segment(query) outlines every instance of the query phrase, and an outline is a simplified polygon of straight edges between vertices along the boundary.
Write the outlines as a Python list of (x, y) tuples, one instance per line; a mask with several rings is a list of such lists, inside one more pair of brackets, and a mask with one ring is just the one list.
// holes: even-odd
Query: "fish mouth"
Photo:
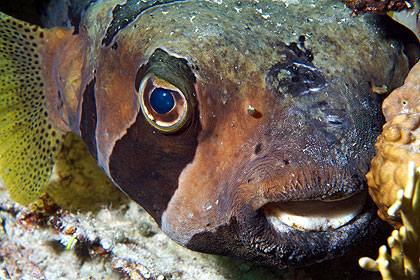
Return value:
[[(374, 232), (377, 224), (376, 207), (369, 198), (366, 188), (350, 193), (330, 196), (317, 199), (308, 199), (268, 202), (259, 208), (253, 224), (252, 219), (244, 221), (250, 225), (245, 229), (252, 232), (252, 226), (257, 229), (262, 228), (264, 230), (255, 230), (252, 238), (248, 242), (256, 248), (254, 252), (265, 259), (257, 259), (261, 264), (272, 265), (282, 268), (293, 266), (305, 266), (342, 255), (351, 249), (355, 245)], [(240, 224), (245, 227), (244, 223)]]
[(340, 198), (332, 197), (320, 200), (309, 200), (281, 202), (271, 202), (264, 205), (262, 209), (268, 223), (278, 232), (287, 232), (293, 229), (301, 231), (312, 232), (334, 231), (352, 222), (362, 211), (366, 203), (367, 197), (367, 192), (363, 191), (355, 194), (351, 194)]

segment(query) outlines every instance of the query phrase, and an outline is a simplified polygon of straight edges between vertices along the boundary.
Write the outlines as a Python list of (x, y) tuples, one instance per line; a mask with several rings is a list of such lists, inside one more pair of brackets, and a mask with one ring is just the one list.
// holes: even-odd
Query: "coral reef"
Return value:
[(388, 208), (398, 199), (397, 193), (406, 186), (408, 178), (407, 173), (409, 162), (413, 161), (416, 166), (420, 166), (420, 139), (419, 135), (420, 131), (420, 94), (419, 90), (420, 80), (420, 64), (418, 63), (411, 70), (403, 86), (393, 91), (386, 99), (383, 104), (383, 110), (387, 123), (383, 126), (383, 131), (375, 145), (376, 155), (372, 162), (371, 169), (367, 175), (370, 195), (379, 208), (378, 212), (379, 216), (397, 228), (402, 225), (400, 215), (392, 216), (388, 215)]
[(388, 209), (388, 214), (393, 217), (399, 210), (401, 213), (403, 226), (398, 230), (394, 230), (388, 240), (389, 251), (385, 245), (379, 248), (379, 257), (375, 260), (366, 257), (359, 259), (359, 265), (363, 268), (372, 271), (379, 271), (384, 280), (398, 279), (403, 280), (419, 279), (420, 275), (420, 207), (420, 184), (419, 171), (415, 172), (414, 162), (410, 162), (408, 167), (407, 184), (404, 190), (399, 190), (397, 194), (398, 198), (394, 204)]

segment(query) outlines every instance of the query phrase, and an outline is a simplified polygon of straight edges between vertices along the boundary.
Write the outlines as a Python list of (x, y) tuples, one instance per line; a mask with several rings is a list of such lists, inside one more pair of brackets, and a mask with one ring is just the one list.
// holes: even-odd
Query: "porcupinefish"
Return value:
[(381, 29), (379, 20), (372, 16), (351, 17), (344, 4), (333, 1), (232, 1), (155, 1), (119, 0), (85, 1), (53, 1), (47, 22), (57, 27), (41, 28), (1, 14), (0, 21), (0, 174), (13, 200), (26, 205), (39, 196), (48, 180), (64, 134), (71, 132), (80, 136), (99, 166), (118, 188), (143, 207), (157, 222), (164, 233), (182, 246), (202, 252), (234, 256), (277, 267), (305, 265), (341, 254), (351, 245), (366, 236), (375, 218), (375, 210), (367, 197), (365, 177), (374, 151), (373, 146), (383, 123), (380, 107), (380, 97), (371, 89), (385, 85), (390, 89), (400, 86), (409, 69), (402, 45)]

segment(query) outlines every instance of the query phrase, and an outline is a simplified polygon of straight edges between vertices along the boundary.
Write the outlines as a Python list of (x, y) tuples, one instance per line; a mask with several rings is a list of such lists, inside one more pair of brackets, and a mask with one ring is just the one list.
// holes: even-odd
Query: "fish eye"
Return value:
[(144, 78), (139, 87), (140, 103), (142, 112), (148, 122), (154, 127), (162, 132), (168, 133), (172, 133), (177, 131), (184, 126), (188, 118), (188, 103), (184, 94), (180, 89), (168, 82), (154, 75), (149, 75)]
[(169, 112), (174, 108), (175, 102), (173, 94), (176, 94), (176, 92), (163, 88), (155, 88), (152, 92), (150, 96), (150, 103), (153, 110), (159, 114), (165, 114)]

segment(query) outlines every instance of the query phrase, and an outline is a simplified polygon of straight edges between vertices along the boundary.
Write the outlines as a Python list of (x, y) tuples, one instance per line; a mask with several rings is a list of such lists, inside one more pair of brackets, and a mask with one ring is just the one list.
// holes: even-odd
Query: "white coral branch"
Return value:
[(405, 189), (399, 191), (397, 201), (389, 208), (388, 213), (392, 217), (400, 210), (403, 224), (399, 230), (394, 230), (387, 241), (388, 247), (384, 245), (379, 248), (379, 255), (376, 260), (366, 257), (361, 258), (358, 265), (367, 270), (380, 272), (384, 280), (406, 280), (419, 279), (420, 275), (420, 267), (419, 263), (420, 253), (420, 186), (419, 171), (415, 171), (414, 163), (410, 161), (408, 169), (408, 180)]

